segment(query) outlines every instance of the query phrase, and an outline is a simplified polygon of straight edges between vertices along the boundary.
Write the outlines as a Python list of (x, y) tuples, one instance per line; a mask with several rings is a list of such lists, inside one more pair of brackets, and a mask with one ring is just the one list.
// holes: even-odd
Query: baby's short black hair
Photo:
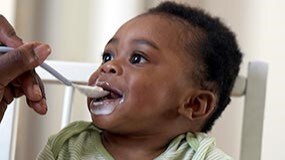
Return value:
[[(237, 76), (239, 71), (242, 59), (242, 55), (237, 44), (234, 33), (216, 17), (213, 17), (198, 8), (194, 8), (183, 4), (167, 1), (162, 3), (156, 7), (149, 10), (146, 14), (162, 14), (174, 17), (184, 21), (192, 28), (198, 28), (197, 33), (201, 40), (196, 42), (198, 42), (198, 48), (192, 57), (199, 58), (194, 61), (195, 65), (194, 72), (199, 71), (195, 75), (194, 73), (195, 79), (199, 80), (200, 88), (209, 90), (216, 94), (218, 98), (217, 104), (214, 112), (202, 128), (201, 132), (208, 132), (212, 127), (216, 119), (218, 119), (230, 101), (230, 95)], [(193, 35), (189, 37), (185, 39), (191, 41)], [(188, 45), (193, 43), (185, 43), (189, 48), (194, 47)], [(189, 53), (193, 55), (193, 52)]]

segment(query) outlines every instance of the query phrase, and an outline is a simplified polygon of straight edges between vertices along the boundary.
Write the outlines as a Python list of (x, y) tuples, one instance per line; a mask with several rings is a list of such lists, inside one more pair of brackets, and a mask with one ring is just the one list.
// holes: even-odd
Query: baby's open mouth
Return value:
[(123, 102), (123, 95), (121, 91), (117, 89), (110, 87), (110, 85), (106, 83), (108, 85), (101, 85), (100, 88), (101, 86), (104, 90), (109, 92), (109, 94), (99, 98), (95, 98), (91, 100), (90, 107), (91, 114), (92, 113), (96, 115), (106, 115), (110, 114), (114, 111), (117, 106)]
[(117, 91), (105, 89), (103, 87), (104, 90), (109, 92), (110, 93), (105, 96), (99, 98), (95, 98), (94, 101), (95, 102), (101, 102), (102, 101), (116, 99), (124, 97), (119, 93)]

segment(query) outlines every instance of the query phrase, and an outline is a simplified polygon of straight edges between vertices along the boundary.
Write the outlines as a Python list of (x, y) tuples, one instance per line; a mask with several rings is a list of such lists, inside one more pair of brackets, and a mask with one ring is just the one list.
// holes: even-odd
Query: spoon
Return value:
[[(73, 83), (53, 68), (47, 64), (43, 62), (40, 66), (55, 77), (59, 80), (64, 84), (67, 86), (71, 86), (75, 88), (83, 94), (87, 96), (87, 97), (96, 98), (102, 97), (110, 93), (109, 92), (104, 90), (103, 89), (103, 88), (96, 86), (92, 86), (76, 84)], [(5, 54), (6, 52), (14, 50), (14, 48), (4, 46), (0, 46), (0, 52), (1, 54)]]

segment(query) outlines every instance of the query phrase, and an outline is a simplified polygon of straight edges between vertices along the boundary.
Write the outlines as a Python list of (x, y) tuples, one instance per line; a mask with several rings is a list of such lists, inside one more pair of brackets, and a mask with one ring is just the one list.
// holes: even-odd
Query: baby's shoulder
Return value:
[(66, 127), (56, 134), (52, 136), (48, 139), (48, 143), (51, 147), (53, 151), (53, 153), (58, 153), (65, 144), (72, 143), (75, 141), (79, 141), (84, 140), (92, 135), (96, 137), (99, 136), (99, 135), (101, 131), (92, 124), (92, 122), (78, 121), (70, 123), (67, 127)]
[(90, 122), (77, 121), (79, 122), (73, 122), (63, 129), (58, 133), (50, 137), (47, 144), (41, 152), (38, 157), (39, 160), (52, 159), (62, 160), (67, 159), (109, 159), (113, 159), (112, 157), (104, 147), (101, 140), (100, 133), (101, 135), (101, 130), (97, 128)]
[(189, 133), (179, 135), (174, 139), (171, 142), (165, 152), (160, 155), (156, 160), (173, 159), (184, 159), (199, 160), (203, 159), (204, 160), (232, 160), (232, 158), (216, 147), (215, 138), (208, 135), (204, 133), (195, 133), (187, 132)]

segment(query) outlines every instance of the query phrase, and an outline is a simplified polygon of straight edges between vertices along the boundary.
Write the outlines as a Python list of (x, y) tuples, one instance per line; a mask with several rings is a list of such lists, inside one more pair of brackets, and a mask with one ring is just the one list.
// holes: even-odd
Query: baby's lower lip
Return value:
[(107, 99), (100, 101), (95, 101), (95, 99), (90, 102), (90, 110), (92, 114), (97, 115), (108, 115), (112, 113), (114, 111), (117, 106), (123, 102), (123, 98), (118, 98), (116, 99)]

